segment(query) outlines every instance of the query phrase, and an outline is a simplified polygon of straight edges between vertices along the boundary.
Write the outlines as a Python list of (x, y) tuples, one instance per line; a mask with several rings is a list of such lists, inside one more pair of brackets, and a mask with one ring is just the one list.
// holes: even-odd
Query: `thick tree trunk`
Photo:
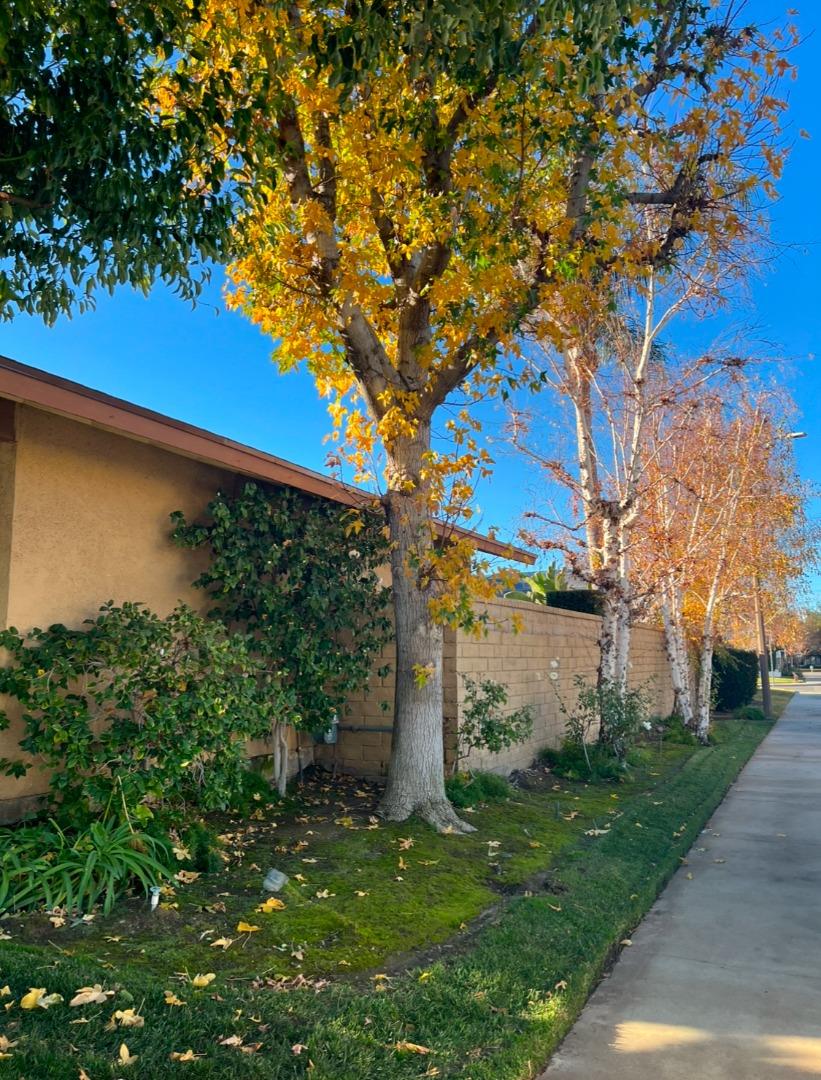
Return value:
[(429, 447), (429, 428), (423, 428), (414, 439), (404, 439), (392, 447), (389, 491), (386, 498), (392, 550), (391, 560), (396, 649), (395, 708), (392, 746), (386, 790), (379, 811), (387, 820), (402, 821), (415, 813), (440, 831), (471, 832), (474, 828), (459, 819), (445, 795), (444, 783), (443, 710), (443, 631), (431, 615), (430, 607), (434, 586), (427, 572), (432, 543), (428, 509), (419, 477), (425, 450)]

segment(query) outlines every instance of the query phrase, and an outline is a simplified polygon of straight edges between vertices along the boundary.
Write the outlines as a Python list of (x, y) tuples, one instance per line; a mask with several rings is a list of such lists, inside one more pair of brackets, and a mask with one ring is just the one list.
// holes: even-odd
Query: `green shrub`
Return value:
[(698, 739), (694, 732), (686, 726), (681, 716), (672, 713), (669, 717), (658, 719), (657, 725), (662, 728), (662, 739), (667, 742), (684, 745), (697, 745)]
[(567, 742), (577, 745), (585, 759), (589, 758), (588, 743), (593, 732), (598, 731), (598, 746), (619, 761), (624, 761), (627, 754), (642, 726), (648, 726), (649, 698), (646, 687), (622, 689), (614, 683), (608, 683), (601, 686), (588, 685), (582, 675), (575, 675), (573, 681), (577, 694), (577, 701), (571, 708), (560, 698), (559, 709), (565, 717), (567, 737)]
[(601, 594), (592, 590), (582, 589), (558, 589), (547, 593), (544, 602), (548, 606), (601, 616), (603, 608), (603, 602)]
[(110, 911), (116, 899), (131, 887), (139, 885), (146, 894), (150, 886), (171, 877), (171, 855), (167, 842), (134, 828), (127, 822), (108, 817), (77, 831), (64, 830), (53, 820), (43, 825), (27, 825), (17, 828), (0, 830), (0, 911), (62, 908), (69, 912), (88, 913), (100, 901), (106, 914)]
[(586, 746), (567, 738), (559, 749), (544, 749), (539, 756), (540, 761), (551, 769), (556, 775), (569, 780), (601, 782), (617, 782), (625, 776), (625, 766), (605, 748), (596, 744)]
[[(53, 800), (59, 805), (63, 824), (75, 807), (80, 822), (110, 804), (113, 795), (144, 822), (152, 816), (148, 806), (194, 804), (207, 808), (227, 807), (241, 790), (246, 772), (245, 740), (269, 736), (273, 723), (292, 714), (291, 700), (272, 673), (249, 655), (244, 640), (181, 605), (164, 620), (137, 603), (117, 607), (110, 603), (81, 631), (59, 625), (31, 631), (27, 638), (13, 628), (0, 633), (0, 646), (9, 651), (11, 663), (0, 671), (0, 691), (19, 702), (26, 731), (19, 745), (49, 768)], [(19, 776), (33, 766), (20, 760), (0, 759), (0, 771)], [(0, 711), (0, 728), (8, 725), (8, 716)]]
[(458, 773), (446, 781), (446, 792), (451, 803), (458, 808), (463, 808), (481, 803), (498, 802), (511, 797), (513, 790), (508, 780), (497, 774), (486, 772), (477, 772), (473, 773)]
[(497, 753), (527, 739), (531, 733), (534, 719), (532, 706), (528, 705), (511, 712), (504, 712), (508, 699), (507, 687), (492, 679), (475, 680), (464, 674), (465, 699), (462, 710), (458, 734), (460, 758), (472, 749), (484, 750), (493, 753)]
[(751, 705), (747, 705), (735, 710), (734, 714), (737, 718), (755, 721), (765, 721), (766, 717), (762, 709)]
[(748, 650), (742, 650), (723, 645), (716, 649), (713, 659), (713, 690), (715, 709), (720, 712), (730, 712), (751, 702), (756, 692), (759, 673), (759, 661), (756, 653)]
[(205, 591), (213, 605), (208, 615), (243, 635), (249, 651), (276, 672), (293, 694), (295, 707), (289, 722), (308, 731), (325, 730), (334, 714), (343, 714), (348, 696), (367, 687), (376, 657), (393, 632), (387, 612), (391, 592), (381, 584), (376, 571), (390, 560), (382, 512), (340, 507), (325, 500), (284, 488), (270, 489), (248, 482), (236, 498), (219, 492), (207, 508), (204, 523), (188, 523), (180, 510), (172, 513), (173, 539), (181, 546), (207, 549), (210, 564), (194, 584)]
[(182, 830), (181, 839), (181, 846), (189, 852), (190, 858), (182, 860), (180, 865), (187, 869), (191, 869), (205, 873), (215, 873), (223, 868), (224, 862), (220, 854), (220, 845), (216, 835), (202, 820), (193, 820)]
[(653, 763), (654, 757), (653, 751), (634, 747), (627, 752), (623, 760), (616, 758), (607, 748), (597, 744), (583, 746), (570, 740), (566, 740), (559, 749), (543, 749), (539, 755), (540, 762), (549, 767), (554, 774), (565, 779), (585, 782), (600, 783), (620, 782), (624, 780), (629, 768), (646, 766)]

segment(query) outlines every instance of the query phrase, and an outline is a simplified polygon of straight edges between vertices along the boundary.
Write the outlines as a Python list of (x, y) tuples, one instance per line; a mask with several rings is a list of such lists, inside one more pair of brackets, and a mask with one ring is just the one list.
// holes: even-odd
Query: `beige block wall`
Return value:
[[(600, 617), (516, 601), (501, 600), (487, 607), (496, 628), (479, 641), (461, 633), (457, 637), (456, 669), (460, 717), (465, 701), (464, 674), (477, 679), (490, 677), (508, 687), (508, 708), (512, 711), (529, 704), (534, 710), (534, 724), (530, 739), (496, 755), (473, 750), (459, 763), (465, 767), (506, 773), (529, 766), (542, 748), (561, 745), (566, 722), (560, 710), (560, 699), (570, 708), (577, 700), (573, 677), (580, 674), (588, 683), (595, 683), (599, 658)], [(651, 627), (634, 627), (631, 638), (629, 683), (633, 686), (647, 685), (655, 714), (666, 715), (672, 710), (673, 695), (661, 632)], [(515, 613), (521, 623), (521, 632), (514, 633), (510, 620)]]
[[(508, 687), (510, 711), (530, 704), (536, 715), (531, 738), (498, 755), (474, 751), (460, 761), (460, 766), (506, 773), (529, 766), (543, 747), (559, 745), (564, 737), (564, 719), (559, 708), (559, 695), (570, 707), (577, 697), (572, 678), (579, 673), (592, 684), (598, 671), (600, 619), (596, 616), (503, 599), (487, 607), (493, 629), (478, 639), (464, 633), (446, 631), (444, 649), (444, 737), (447, 768), (454, 766), (457, 724), (465, 704), (464, 676), (494, 679)], [(373, 675), (368, 691), (351, 699), (336, 747), (318, 747), (316, 757), (323, 766), (373, 778), (384, 777), (390, 752), (390, 732), (383, 729), (391, 725), (394, 683), (392, 674), (383, 679)], [(672, 710), (672, 692), (661, 633), (651, 627), (635, 627), (632, 635), (630, 684), (649, 686), (654, 712), (665, 716)], [(522, 625), (517, 634), (511, 622), (515, 614)], [(390, 662), (394, 655), (392, 645), (384, 658)], [(357, 730), (346, 730), (344, 725), (354, 725)]]

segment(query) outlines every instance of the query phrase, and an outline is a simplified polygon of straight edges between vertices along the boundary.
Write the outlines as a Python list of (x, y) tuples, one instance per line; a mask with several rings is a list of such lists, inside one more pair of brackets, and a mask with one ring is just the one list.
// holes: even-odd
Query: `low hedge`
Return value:
[(603, 611), (603, 602), (601, 594), (591, 590), (581, 589), (566, 589), (552, 591), (546, 594), (546, 604), (553, 607), (601, 616)]

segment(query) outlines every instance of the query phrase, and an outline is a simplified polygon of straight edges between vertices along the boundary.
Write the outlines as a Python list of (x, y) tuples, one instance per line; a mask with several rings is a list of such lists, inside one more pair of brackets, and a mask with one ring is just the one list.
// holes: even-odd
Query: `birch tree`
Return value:
[[(688, 421), (662, 436), (665, 450), (656, 456), (661, 477), (654, 490), (650, 536), (653, 550), (643, 569), (660, 580), (660, 605), (678, 710), (704, 743), (708, 741), (712, 692), (712, 658), (718, 634), (730, 630), (744, 609), (752, 610), (752, 585), (763, 574), (782, 583), (795, 575), (799, 565), (790, 552), (789, 536), (794, 536), (802, 521), (803, 497), (772, 395), (760, 392), (750, 396), (726, 392), (692, 402)], [(691, 641), (698, 658), (695, 692), (691, 695), (686, 659)]]
[[(649, 419), (722, 371), (703, 357), (685, 369), (666, 370), (658, 341), (673, 317), (683, 309), (703, 311), (730, 298), (749, 267), (751, 250), (760, 237), (760, 223), (753, 208), (763, 209), (780, 171), (779, 116), (784, 103), (775, 96), (774, 80), (789, 67), (785, 59), (767, 51), (759, 35), (749, 28), (737, 32), (725, 11), (714, 28), (719, 47), (708, 68), (692, 81), (687, 71), (640, 99), (640, 130), (656, 137), (642, 141), (627, 163), (635, 178), (635, 189), (624, 196), (630, 211), (622, 221), (618, 257), (602, 262), (589, 258), (589, 272), (569, 289), (555, 294), (526, 325), (539, 350), (533, 363), (544, 368), (541, 375), (570, 411), (574, 439), (570, 454), (533, 451), (539, 440), (538, 424), (515, 415), (512, 428), (516, 445), (538, 461), (549, 479), (570, 494), (570, 509), (558, 515), (537, 510), (527, 515), (549, 528), (542, 545), (563, 549), (573, 571), (601, 593), (603, 608), (598, 685), (626, 686), (631, 614), (642, 596), (636, 596), (629, 562), (633, 531), (643, 511), (644, 430)], [(540, 544), (538, 532), (530, 528), (527, 539)]]

